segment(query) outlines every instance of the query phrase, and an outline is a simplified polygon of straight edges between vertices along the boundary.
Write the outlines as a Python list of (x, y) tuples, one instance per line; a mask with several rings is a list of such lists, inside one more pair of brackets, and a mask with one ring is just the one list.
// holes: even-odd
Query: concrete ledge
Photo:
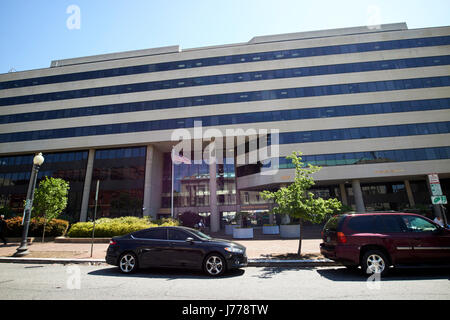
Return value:
[[(325, 259), (301, 260), (280, 260), (258, 259), (248, 259), (248, 267), (277, 267), (292, 268), (311, 267), (334, 266), (340, 266), (342, 265), (331, 260)], [(82, 259), (60, 258), (37, 258), (15, 257), (0, 257), (0, 263), (9, 263), (42, 264), (102, 264), (106, 263), (105, 259)]]
[[(92, 238), (74, 238), (62, 237), (58, 237), (54, 239), (55, 244), (56, 243), (92, 243)], [(94, 243), (109, 243), (110, 239), (111, 240), (110, 236), (109, 238), (94, 238)]]
[(342, 266), (342, 264), (336, 262), (328, 259), (324, 259), (294, 260), (290, 260), (258, 259), (248, 259), (248, 266), (251, 267), (294, 267), (292, 268), (301, 267), (309, 267), (332, 266)]
[(37, 258), (15, 257), (0, 257), (0, 263), (23, 263), (28, 264), (26, 263), (35, 264), (69, 264), (82, 263), (80, 264), (87, 263), (105, 263), (105, 259), (82, 259), (60, 258)]
[[(6, 238), (8, 242), (9, 243), (21, 243), (22, 239), (21, 237), (8, 237)], [(30, 244), (37, 240), (37, 238), (33, 237), (28, 237), (27, 239), (27, 243)]]

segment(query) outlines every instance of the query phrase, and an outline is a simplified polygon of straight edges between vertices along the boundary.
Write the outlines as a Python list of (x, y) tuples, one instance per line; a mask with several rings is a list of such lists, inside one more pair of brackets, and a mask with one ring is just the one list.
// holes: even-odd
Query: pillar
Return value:
[(404, 180), (405, 187), (409, 202), (411, 208), (415, 206), (415, 203), (413, 195), (409, 181), (410, 180)]
[(211, 212), (210, 221), (210, 226), (211, 232), (216, 232), (220, 231), (220, 218), (218, 210), (217, 201), (216, 188), (217, 190), (216, 176), (217, 172), (216, 163), (216, 159), (210, 156), (209, 172), (210, 178), (209, 182), (210, 196), (210, 214)]
[(149, 145), (147, 146), (146, 155), (145, 173), (144, 190), (143, 211), (143, 215), (146, 216), (150, 216), (150, 209), (151, 187), (151, 170), (152, 166), (153, 150), (154, 152), (153, 146)]
[(95, 149), (90, 149), (89, 152), (88, 156), (88, 160), (85, 177), (84, 184), (82, 199), (81, 209), (80, 216), (80, 220), (81, 222), (85, 222), (87, 221), (87, 217), (89, 201), (92, 178), (92, 175), (95, 155)]
[(163, 157), (162, 153), (152, 145), (147, 145), (146, 156), (144, 188), (143, 211), (143, 216), (150, 216), (154, 219), (158, 218), (156, 217), (161, 205), (162, 187)]
[(339, 184), (341, 197), (342, 204), (347, 205), (348, 205), (347, 195), (345, 185), (345, 183), (341, 183)]
[(356, 209), (357, 212), (365, 212), (365, 208), (363, 199), (362, 192), (360, 185), (360, 181), (358, 180), (352, 180), (352, 188), (355, 201)]

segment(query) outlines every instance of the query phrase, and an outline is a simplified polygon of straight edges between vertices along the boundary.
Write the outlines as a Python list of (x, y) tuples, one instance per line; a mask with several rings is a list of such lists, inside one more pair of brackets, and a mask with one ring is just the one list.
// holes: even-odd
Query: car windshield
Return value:
[(190, 229), (190, 233), (191, 232), (201, 239), (204, 240), (208, 240), (212, 239), (211, 237), (199, 231), (194, 229)]

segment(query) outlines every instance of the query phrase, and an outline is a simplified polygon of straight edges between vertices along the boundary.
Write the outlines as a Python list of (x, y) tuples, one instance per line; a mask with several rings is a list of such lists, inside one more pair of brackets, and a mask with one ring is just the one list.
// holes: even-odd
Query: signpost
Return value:
[(436, 214), (438, 217), (440, 215), (445, 226), (446, 225), (447, 225), (446, 217), (444, 212), (443, 211), (444, 207), (441, 205), (447, 204), (447, 200), (446, 196), (442, 194), (442, 190), (439, 179), (438, 174), (434, 173), (430, 173), (432, 174), (428, 174), (428, 179), (430, 187), (431, 195), (431, 203), (435, 206)]
[(99, 185), (99, 180), (97, 180), (96, 190), (95, 201), (95, 205), (93, 221), (93, 230), (92, 234), (91, 251), (91, 258), (93, 255), (93, 245), (94, 241), (95, 225), (96, 216), (97, 208), (98, 197)]
[(433, 196), (440, 196), (442, 195), (442, 191), (441, 186), (440, 184), (432, 184), (430, 186), (431, 188), (431, 192)]
[(433, 196), (431, 197), (432, 203), (433, 205), (446, 204), (447, 204), (447, 200), (446, 196), (440, 195), (438, 196)]

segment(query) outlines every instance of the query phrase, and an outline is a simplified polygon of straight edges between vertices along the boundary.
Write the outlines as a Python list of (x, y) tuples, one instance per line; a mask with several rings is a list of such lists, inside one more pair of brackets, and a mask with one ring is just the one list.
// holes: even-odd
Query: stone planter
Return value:
[(280, 225), (280, 236), (283, 238), (299, 238), (300, 236), (300, 225)]
[(233, 228), (233, 238), (238, 239), (248, 239), (253, 238), (253, 228), (242, 228), (237, 227)]
[(274, 225), (276, 226), (263, 226), (262, 230), (263, 234), (279, 234), (280, 232), (280, 230), (278, 225)]
[(228, 225), (229, 224), (225, 225), (225, 234), (230, 235), (234, 234), (233, 233), (234, 228), (239, 226), (236, 224), (235, 226), (234, 224)]

